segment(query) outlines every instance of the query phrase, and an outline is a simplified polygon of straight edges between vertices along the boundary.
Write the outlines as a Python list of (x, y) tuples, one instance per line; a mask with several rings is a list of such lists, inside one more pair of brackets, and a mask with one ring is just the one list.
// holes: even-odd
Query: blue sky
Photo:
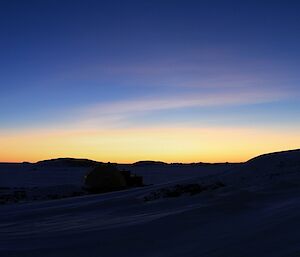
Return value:
[[(0, 2), (0, 120), (0, 132), (16, 131), (19, 135), (29, 130), (53, 128), (58, 129), (74, 128), (87, 129), (125, 129), (170, 127), (175, 128), (184, 126), (187, 130), (199, 127), (238, 128), (268, 128), (281, 132), (299, 129), (300, 91), (300, 33), (300, 4), (296, 1), (142, 1), (73, 1), (61, 0), (29, 1), (5, 0)], [(294, 134), (295, 142), (298, 142), (298, 134)]]

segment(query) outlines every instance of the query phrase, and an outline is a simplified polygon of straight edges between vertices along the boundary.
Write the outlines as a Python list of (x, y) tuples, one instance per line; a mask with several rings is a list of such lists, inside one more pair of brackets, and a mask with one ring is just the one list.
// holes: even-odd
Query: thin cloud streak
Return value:
[[(72, 110), (65, 114), (65, 118), (55, 122), (44, 122), (41, 124), (32, 124), (26, 127), (21, 127), (9, 129), (15, 131), (37, 128), (41, 129), (45, 128), (54, 130), (65, 128), (72, 129), (77, 128), (82, 129), (105, 128), (111, 128), (140, 127), (144, 125), (136, 122), (153, 112), (157, 116), (158, 122), (154, 121), (152, 128), (163, 124), (159, 121), (163, 116), (162, 111), (188, 110), (192, 108), (221, 108), (229, 106), (234, 106), (253, 105), (263, 103), (269, 103), (288, 99), (294, 96), (295, 92), (276, 90), (271, 91), (263, 90), (254, 90), (248, 91), (228, 90), (224, 93), (200, 93), (180, 95), (172, 95), (156, 97), (150, 97), (142, 99), (136, 99), (103, 103), (80, 107)], [(180, 125), (182, 116), (178, 115), (178, 123)], [(8, 132), (3, 127), (0, 132)]]
[(234, 92), (229, 92), (221, 94), (193, 94), (156, 98), (140, 99), (136, 99), (129, 101), (120, 101), (112, 103), (101, 104), (97, 104), (84, 109), (81, 121), (83, 123), (90, 123), (102, 121), (102, 124), (110, 124), (108, 123), (116, 124), (123, 121), (132, 116), (145, 114), (149, 112), (157, 112), (165, 110), (172, 110), (188, 108), (199, 108), (218, 107), (229, 106), (266, 103), (282, 100), (289, 97), (289, 92), (274, 91), (272, 92), (260, 90), (262, 91)]

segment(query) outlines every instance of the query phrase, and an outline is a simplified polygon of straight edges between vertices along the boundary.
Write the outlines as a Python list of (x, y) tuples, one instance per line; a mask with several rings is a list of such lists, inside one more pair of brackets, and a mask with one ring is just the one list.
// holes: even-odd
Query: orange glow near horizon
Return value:
[(168, 162), (182, 162), (186, 163), (193, 162), (242, 162), (260, 154), (277, 151), (299, 148), (300, 142), (300, 132), (296, 131), (287, 132), (258, 129), (234, 128), (164, 128), (132, 129), (94, 130), (48, 131), (39, 130), (28, 132), (15, 132), (0, 134), (1, 146), (0, 153), (0, 162), (18, 162), (27, 161), (34, 162), (46, 159), (64, 157), (85, 158), (107, 162), (130, 163), (141, 160), (158, 160)]

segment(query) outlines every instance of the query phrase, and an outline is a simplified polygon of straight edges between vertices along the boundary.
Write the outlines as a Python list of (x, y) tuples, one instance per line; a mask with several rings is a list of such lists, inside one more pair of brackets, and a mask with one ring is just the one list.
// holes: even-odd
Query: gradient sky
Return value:
[(153, 159), (171, 162), (226, 161), (244, 161), (258, 154), (300, 147), (300, 1), (229, 1), (152, 0), (146, 1), (40, 0), (1, 0), (0, 8), (0, 161), (31, 161), (59, 157), (81, 157), (104, 161), (131, 162), (143, 159)]

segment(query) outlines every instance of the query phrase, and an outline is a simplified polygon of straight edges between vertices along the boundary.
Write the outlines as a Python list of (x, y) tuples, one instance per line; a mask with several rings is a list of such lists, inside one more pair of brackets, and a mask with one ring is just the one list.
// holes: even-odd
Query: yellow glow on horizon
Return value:
[(49, 131), (37, 130), (30, 132), (15, 132), (0, 134), (1, 149), (0, 150), (0, 161), (5, 162), (13, 162), (28, 161), (33, 162), (45, 159), (63, 157), (86, 158), (101, 161), (109, 162), (129, 163), (141, 160), (159, 160), (167, 162), (238, 162), (245, 161), (257, 155), (270, 152), (299, 148), (300, 144), (300, 132), (296, 131), (285, 132), (266, 129), (230, 128), (164, 128), (145, 128), (102, 130), (81, 130)]

